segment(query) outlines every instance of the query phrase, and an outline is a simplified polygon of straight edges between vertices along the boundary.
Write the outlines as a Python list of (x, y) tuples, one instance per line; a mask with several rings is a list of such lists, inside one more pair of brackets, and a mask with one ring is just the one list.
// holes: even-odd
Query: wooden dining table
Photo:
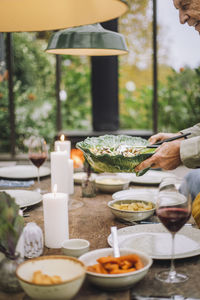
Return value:
[[(175, 264), (177, 271), (181, 271), (186, 272), (189, 276), (189, 280), (183, 283), (171, 284), (161, 283), (155, 279), (155, 274), (160, 271), (169, 268), (170, 264), (170, 260), (154, 260), (152, 265), (146, 276), (140, 281), (127, 290), (109, 292), (98, 288), (90, 284), (86, 279), (78, 294), (75, 296), (74, 300), (126, 300), (137, 299), (137, 296), (141, 296), (149, 298), (151, 296), (157, 299), (164, 297), (168, 297), (176, 295), (181, 295), (185, 297), (200, 298), (200, 255), (193, 257), (175, 260)], [(90, 241), (90, 250), (109, 247), (107, 240), (110, 233), (110, 227), (116, 225), (118, 229), (128, 226), (122, 223), (115, 218), (106, 204), (112, 199), (112, 194), (97, 192), (95, 197), (82, 197), (82, 190), (80, 185), (75, 185), (74, 194), (70, 197), (71, 207), (69, 204), (69, 238), (82, 238)], [(43, 210), (42, 201), (38, 205), (30, 206), (25, 213), (30, 215), (25, 218), (25, 223), (34, 222), (42, 228), (42, 231), (44, 227), (43, 216)], [(29, 300), (30, 298), (23, 292), (12, 294), (0, 292), (0, 300)], [(44, 247), (43, 255), (61, 254), (61, 249), (51, 249)], [(50, 178), (45, 178), (40, 182), (43, 189), (50, 191)], [(144, 188), (144, 186), (131, 185), (130, 187), (136, 189)], [(29, 190), (33, 190), (37, 186), (36, 182)], [(149, 190), (156, 187), (147, 186)], [(78, 208), (74, 204), (80, 204)], [(190, 221), (193, 222), (192, 218)]]

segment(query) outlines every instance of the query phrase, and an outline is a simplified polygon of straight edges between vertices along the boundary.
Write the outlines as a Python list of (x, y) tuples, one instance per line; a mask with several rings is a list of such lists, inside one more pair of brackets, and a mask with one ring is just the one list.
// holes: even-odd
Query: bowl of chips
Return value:
[(95, 285), (106, 290), (120, 290), (127, 289), (131, 287), (136, 283), (142, 279), (147, 273), (152, 264), (152, 260), (150, 256), (141, 251), (125, 248), (120, 248), (120, 258), (113, 257), (113, 248), (104, 248), (91, 251), (78, 258), (85, 264), (86, 268), (87, 277), (90, 282)]
[(28, 296), (34, 299), (55, 300), (64, 300), (73, 298), (78, 292), (81, 287), (85, 277), (85, 267), (83, 263), (77, 259), (72, 257), (65, 256), (59, 255), (54, 255), (50, 256), (43, 256), (27, 260), (22, 263), (17, 267), (16, 274), (21, 286), (25, 292)]
[(111, 211), (116, 218), (123, 221), (127, 221), (131, 222), (144, 220), (150, 217), (154, 214), (155, 210), (155, 205), (154, 203), (150, 201), (138, 200), (113, 200), (108, 202), (108, 206), (111, 210)]

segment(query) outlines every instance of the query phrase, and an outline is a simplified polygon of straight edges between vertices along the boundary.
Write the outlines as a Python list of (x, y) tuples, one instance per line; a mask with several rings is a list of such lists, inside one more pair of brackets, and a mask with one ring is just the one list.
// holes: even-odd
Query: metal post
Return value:
[[(94, 56), (91, 58), (92, 66), (92, 104), (93, 126), (93, 130), (98, 131), (115, 131), (119, 129), (119, 114), (118, 91), (118, 56)], [(102, 23), (104, 28), (118, 32), (117, 31), (118, 27), (118, 23), (117, 19)]]
[(13, 158), (15, 156), (16, 136), (15, 127), (16, 129), (15, 122), (15, 105), (14, 101), (13, 84), (13, 64), (14, 66), (13, 59), (12, 39), (12, 33), (7, 33), (6, 45), (7, 49), (7, 55), (6, 60), (7, 58), (8, 79), (9, 97), (9, 110), (10, 130), (10, 144), (11, 154)]
[(62, 122), (61, 109), (60, 92), (61, 73), (61, 57), (60, 55), (56, 55), (56, 102), (57, 106), (56, 117), (56, 128), (58, 132), (62, 130)]
[(153, 129), (154, 133), (157, 133), (158, 129), (158, 87), (158, 82), (157, 63), (157, 0), (153, 0), (153, 101), (152, 105), (153, 113)]

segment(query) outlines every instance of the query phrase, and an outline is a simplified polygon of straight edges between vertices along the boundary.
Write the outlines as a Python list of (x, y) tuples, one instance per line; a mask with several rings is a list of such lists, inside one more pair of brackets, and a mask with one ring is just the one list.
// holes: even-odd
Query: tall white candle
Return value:
[(46, 247), (53, 248), (61, 248), (62, 243), (64, 240), (69, 238), (68, 219), (68, 195), (64, 193), (49, 193), (43, 195), (43, 202), (44, 224), (44, 231), (45, 243)]
[(69, 166), (69, 171), (70, 175), (69, 184), (69, 193), (72, 194), (74, 193), (74, 177), (73, 179), (74, 167), (73, 160), (71, 159), (68, 160)]
[(69, 159), (70, 158), (71, 148), (71, 142), (67, 140), (65, 140), (65, 138), (63, 134), (62, 134), (60, 138), (61, 139), (57, 141), (56, 140), (54, 145), (55, 151), (67, 151), (67, 155)]
[(70, 194), (74, 192), (70, 189), (71, 183), (70, 185), (73, 175), (72, 170), (70, 168), (70, 159), (68, 159), (67, 155), (67, 151), (59, 151), (55, 152), (51, 152), (50, 156), (51, 164), (51, 189), (53, 190), (54, 185), (57, 184), (57, 191), (63, 193), (64, 193)]

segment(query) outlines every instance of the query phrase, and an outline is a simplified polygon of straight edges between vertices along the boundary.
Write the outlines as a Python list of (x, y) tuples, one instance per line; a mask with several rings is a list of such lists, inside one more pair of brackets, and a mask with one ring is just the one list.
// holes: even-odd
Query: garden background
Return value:
[[(14, 87), (16, 116), (17, 152), (24, 151), (24, 141), (34, 134), (40, 134), (50, 143), (56, 135), (56, 101), (55, 78), (55, 56), (44, 52), (51, 32), (41, 32), (39, 33), (13, 33), (14, 57)], [(129, 55), (119, 57), (119, 93), (120, 129), (152, 129), (152, 14), (151, 3), (147, 0), (131, 0), (129, 13), (119, 19), (119, 32), (124, 33), (129, 49)], [(176, 132), (181, 129), (191, 126), (199, 121), (200, 109), (200, 68), (193, 69), (185, 65), (179, 70), (175, 70), (168, 65), (168, 52), (171, 45), (164, 43), (163, 27), (159, 26), (158, 31), (159, 80), (158, 87), (158, 130)], [(62, 78), (60, 95), (62, 111), (63, 130), (80, 129), (90, 130), (92, 125), (91, 104), (91, 82), (90, 57), (62, 56)], [(9, 152), (10, 147), (8, 137), (10, 133), (8, 107), (8, 84), (6, 71), (0, 68), (0, 153)]]

